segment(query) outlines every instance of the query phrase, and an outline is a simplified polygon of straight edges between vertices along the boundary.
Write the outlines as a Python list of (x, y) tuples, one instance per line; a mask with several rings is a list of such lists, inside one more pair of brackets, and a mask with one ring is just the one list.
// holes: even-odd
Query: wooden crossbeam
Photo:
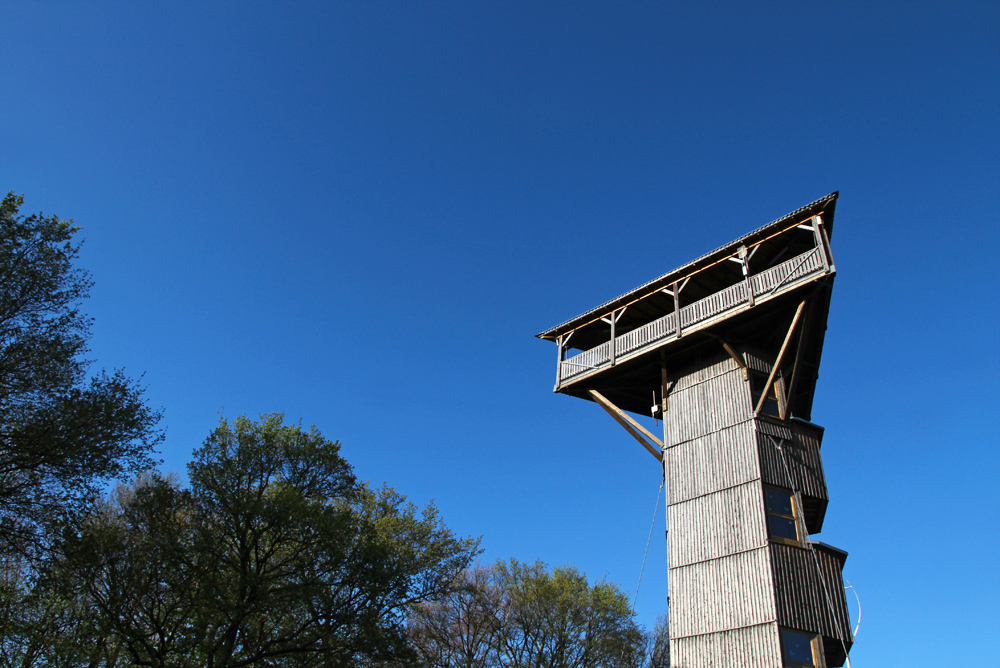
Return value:
[(680, 289), (675, 281), (672, 285), (672, 293), (674, 304), (676, 338), (681, 338), (681, 318), (679, 298)]
[(806, 299), (799, 304), (774, 364), (762, 392), (758, 403), (755, 409), (756, 414), (760, 412), (767, 398), (767, 396), (774, 381), (791, 339), (806, 304)]
[(645, 436), (662, 448), (663, 442), (606, 398), (595, 390), (588, 390), (591, 397), (648, 451), (659, 461), (662, 461), (662, 452), (652, 445), (642, 436)]

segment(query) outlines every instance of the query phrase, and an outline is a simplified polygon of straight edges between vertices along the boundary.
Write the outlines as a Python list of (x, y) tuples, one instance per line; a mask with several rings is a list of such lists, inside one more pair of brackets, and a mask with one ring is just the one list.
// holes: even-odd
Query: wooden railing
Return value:
[[(657, 342), (672, 337), (679, 337), (692, 328), (701, 329), (711, 321), (749, 303), (750, 297), (746, 282), (742, 281), (680, 309), (681, 326), (678, 331), (676, 313), (670, 313), (591, 349), (560, 362), (558, 384), (564, 381), (612, 363), (611, 346), (613, 342), (616, 360)], [(809, 251), (749, 277), (749, 282), (755, 301), (762, 301), (791, 289), (799, 283), (827, 272), (822, 247), (815, 247)]]

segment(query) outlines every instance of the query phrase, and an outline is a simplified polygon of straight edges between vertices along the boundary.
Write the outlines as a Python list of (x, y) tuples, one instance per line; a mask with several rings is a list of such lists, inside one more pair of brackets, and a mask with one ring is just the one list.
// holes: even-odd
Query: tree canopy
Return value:
[(10, 192), (0, 204), (0, 437), (0, 554), (36, 554), (54, 529), (64, 524), (67, 518), (84, 509), (107, 479), (126, 479), (154, 464), (150, 454), (162, 435), (155, 429), (161, 415), (146, 405), (140, 385), (120, 371), (87, 376), (90, 363), (86, 358), (91, 322), (79, 309), (92, 284), (87, 272), (74, 266), (80, 246), (73, 222), (42, 214), (20, 215), (23, 197)]
[(458, 586), (443, 599), (416, 605), (410, 620), (411, 640), (425, 666), (429, 668), (595, 668), (599, 667), (662, 668), (669, 665), (669, 654), (662, 651), (667, 638), (664, 624), (650, 637), (634, 622), (627, 597), (615, 584), (602, 580), (589, 585), (585, 575), (572, 566), (557, 567), (549, 571), (541, 561), (529, 564), (511, 560), (466, 570)]
[(456, 538), (442, 523), (432, 505), (420, 511), (389, 487), (374, 489), (356, 480), (337, 443), (326, 439), (318, 430), (285, 424), (277, 413), (254, 421), (243, 417), (219, 423), (189, 465), (190, 489), (182, 489), (174, 480), (154, 475), (116, 491), (67, 543), (60, 570), (65, 595), (82, 597), (74, 637), (86, 639), (72, 647), (80, 665), (204, 666), (210, 668), (249, 666), (353, 666), (362, 661), (401, 660), (410, 656), (404, 621), (409, 607), (444, 595), (477, 552), (477, 540)]
[[(159, 412), (148, 408), (141, 385), (120, 371), (91, 373), (87, 347), (91, 322), (79, 309), (93, 284), (87, 272), (74, 266), (79, 254), (78, 228), (55, 216), (19, 214), (24, 199), (10, 192), (0, 204), (0, 667), (117, 668), (137, 666), (190, 668), (404, 666), (455, 668), (669, 666), (665, 624), (649, 637), (634, 623), (625, 594), (604, 580), (592, 584), (572, 566), (548, 570), (543, 563), (499, 562), (489, 567), (469, 567), (478, 552), (478, 539), (456, 537), (443, 523), (432, 503), (421, 510), (387, 485), (376, 488), (357, 480), (339, 445), (315, 429), (285, 423), (281, 413), (220, 421), (188, 464), (188, 485), (155, 470), (152, 451), (162, 437)], [(108, 481), (120, 483), (107, 493)]]

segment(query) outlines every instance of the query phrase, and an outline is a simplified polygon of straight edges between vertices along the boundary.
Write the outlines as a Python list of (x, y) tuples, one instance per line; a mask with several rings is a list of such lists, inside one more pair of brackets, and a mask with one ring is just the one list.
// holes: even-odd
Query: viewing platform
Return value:
[[(829, 291), (835, 269), (829, 241), (837, 193), (830, 194), (592, 310), (536, 336), (559, 344), (555, 390), (586, 398), (588, 388), (614, 392), (615, 385), (636, 385), (634, 377), (620, 383), (631, 369), (646, 369), (650, 366), (629, 363), (651, 355), (678, 357), (711, 338), (716, 346), (739, 327), (741, 340), (760, 339), (762, 347), (771, 348), (767, 333), (780, 329), (780, 322), (767, 327), (768, 319), (786, 311), (787, 302), (816, 284), (826, 285), (826, 296), (811, 302), (825, 302), (809, 309), (823, 320), (821, 330), (825, 330)], [(619, 395), (620, 406), (635, 412), (647, 412), (648, 397), (629, 399)], [(821, 350), (822, 334), (812, 327), (812, 337), (818, 336)]]

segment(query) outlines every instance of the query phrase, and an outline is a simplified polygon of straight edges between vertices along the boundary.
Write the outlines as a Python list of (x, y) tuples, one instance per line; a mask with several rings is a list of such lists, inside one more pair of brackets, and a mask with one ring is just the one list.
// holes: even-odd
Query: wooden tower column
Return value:
[[(824, 430), (810, 421), (835, 270), (829, 244), (837, 196), (835, 192), (540, 335), (560, 345), (556, 391), (596, 402), (654, 457), (663, 470), (667, 492), (668, 552), (671, 652), (673, 665), (683, 668), (824, 668), (844, 665), (852, 642), (841, 573), (847, 553), (808, 538), (821, 530), (829, 497), (819, 452)], [(663, 438), (656, 436), (640, 422), (643, 416), (663, 419)], [(567, 358), (566, 346), (580, 351)]]

